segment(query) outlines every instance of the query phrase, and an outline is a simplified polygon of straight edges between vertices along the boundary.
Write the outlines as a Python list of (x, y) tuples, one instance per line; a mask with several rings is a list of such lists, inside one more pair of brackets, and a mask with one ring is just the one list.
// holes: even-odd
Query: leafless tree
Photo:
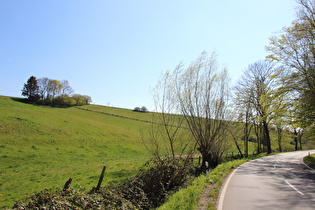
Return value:
[(268, 124), (270, 120), (271, 111), (270, 109), (272, 101), (266, 99), (272, 88), (274, 79), (272, 77), (275, 71), (275, 66), (271, 62), (267, 61), (258, 61), (248, 66), (243, 75), (239, 80), (236, 87), (238, 104), (242, 104), (251, 108), (254, 114), (255, 118), (254, 125), (257, 138), (258, 146), (257, 150), (260, 152), (260, 140), (261, 140), (265, 150), (269, 153), (271, 153), (271, 145), (270, 140), (269, 129)]
[(61, 83), (62, 86), (61, 95), (64, 95), (62, 96), (66, 95), (70, 96), (74, 91), (70, 85), (69, 84), (68, 80), (62, 80)]
[(154, 94), (155, 112), (152, 112), (152, 121), (150, 125), (147, 129), (142, 129), (142, 135), (143, 141), (147, 149), (158, 159), (162, 159), (163, 156), (175, 158), (189, 158), (192, 150), (191, 142), (187, 140), (187, 128), (183, 127), (184, 118), (177, 113), (177, 106), (175, 102), (174, 91), (174, 81), (171, 75), (167, 72), (161, 75), (161, 77), (158, 83), (153, 90)]
[(46, 77), (42, 77), (44, 78), (39, 78), (38, 80), (39, 92), (41, 99), (44, 100), (47, 96), (49, 89), (48, 85), (49, 81), (50, 80)]
[(226, 68), (219, 72), (215, 53), (208, 57), (205, 52), (200, 55), (201, 56), (186, 69), (181, 64), (174, 70), (174, 77), (176, 82), (175, 87), (176, 97), (179, 107), (180, 112), (184, 117), (186, 123), (194, 139), (198, 149), (202, 156), (202, 167), (206, 166), (204, 161), (208, 162), (210, 167), (215, 167), (219, 162), (221, 157), (225, 151), (228, 133), (227, 129), (229, 124), (229, 96), (230, 90), (228, 85), (229, 80)]

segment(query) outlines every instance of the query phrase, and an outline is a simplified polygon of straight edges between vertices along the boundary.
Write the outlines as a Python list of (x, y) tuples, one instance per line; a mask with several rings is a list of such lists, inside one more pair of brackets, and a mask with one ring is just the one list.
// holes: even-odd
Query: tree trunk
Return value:
[(294, 129), (294, 135), (295, 135), (294, 139), (295, 147), (295, 151), (299, 150), (298, 149), (298, 136), (297, 138), (298, 134), (296, 129)]
[(299, 150), (298, 149), (298, 141), (296, 136), (294, 139), (295, 147), (295, 151)]
[(207, 161), (209, 166), (209, 168), (214, 168), (218, 165), (219, 161), (214, 159), (210, 153), (205, 153), (207, 152), (203, 153), (202, 154), (202, 163), (201, 168), (204, 172), (206, 170), (206, 166), (205, 162)]
[(272, 151), (271, 150), (271, 145), (269, 131), (268, 124), (265, 122), (263, 122), (264, 135), (265, 133), (264, 137), (267, 148), (267, 152), (269, 155)]
[(281, 142), (282, 138), (282, 128), (278, 126), (277, 126), (276, 130), (277, 129), (278, 143), (279, 148), (279, 152), (282, 152)]
[(248, 140), (249, 136), (248, 127), (248, 122), (245, 123), (245, 127), (244, 134), (245, 132), (244, 139), (244, 153), (245, 157), (248, 157)]

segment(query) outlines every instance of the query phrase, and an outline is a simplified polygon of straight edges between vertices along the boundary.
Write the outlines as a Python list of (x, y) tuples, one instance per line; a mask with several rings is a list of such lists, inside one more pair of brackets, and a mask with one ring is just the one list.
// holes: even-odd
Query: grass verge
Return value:
[[(209, 179), (207, 179), (205, 175), (201, 175), (192, 182), (192, 184), (187, 187), (182, 189), (176, 193), (171, 196), (165, 204), (158, 208), (159, 210), (174, 209), (186, 209), (188, 210), (201, 208), (205, 206), (208, 209), (216, 209), (216, 203), (219, 197), (220, 190), (224, 180), (233, 170), (242, 164), (249, 161), (266, 155), (264, 153), (259, 155), (254, 155), (250, 157), (231, 161), (223, 163), (218, 166), (209, 173)], [(200, 201), (207, 187), (211, 187), (208, 193), (206, 191), (208, 199), (205, 201)]]
[(304, 161), (305, 164), (314, 169), (315, 169), (315, 154), (311, 154), (311, 155), (304, 157), (303, 161)]

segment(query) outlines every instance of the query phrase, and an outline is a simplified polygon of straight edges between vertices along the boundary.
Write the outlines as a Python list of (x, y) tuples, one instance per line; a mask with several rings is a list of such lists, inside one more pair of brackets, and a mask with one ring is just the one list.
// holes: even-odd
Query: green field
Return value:
[(103, 185), (109, 182), (118, 182), (127, 177), (135, 174), (140, 166), (151, 157), (144, 147), (139, 132), (140, 128), (147, 126), (151, 118), (150, 113), (141, 113), (130, 110), (93, 105), (67, 108), (58, 108), (46, 106), (41, 106), (23, 103), (18, 99), (0, 96), (0, 204), (0, 208), (12, 207), (14, 201), (26, 195), (55, 186), (62, 187), (69, 178), (73, 178), (72, 186), (82, 186), (89, 189), (96, 185), (103, 166), (107, 167)]
[[(24, 103), (22, 99), (0, 96), (0, 199), (0, 209), (12, 207), (16, 200), (44, 189), (56, 186), (62, 187), (69, 178), (73, 179), (71, 186), (76, 188), (80, 186), (90, 189), (97, 184), (103, 166), (107, 166), (103, 186), (110, 182), (117, 183), (137, 173), (139, 168), (151, 158), (141, 139), (140, 129), (149, 126), (152, 119), (152, 113), (135, 112), (131, 110), (95, 105), (90, 105), (65, 108), (50, 107)], [(292, 134), (285, 132), (283, 138), (283, 151), (289, 151), (294, 149)], [(237, 155), (238, 151), (231, 139), (227, 153)], [(276, 150), (277, 146), (275, 130), (271, 129), (272, 148)], [(249, 154), (256, 152), (256, 143), (249, 142)], [(243, 143), (239, 139), (239, 146), (243, 149)], [(254, 134), (251, 134), (251, 139), (255, 138)]]

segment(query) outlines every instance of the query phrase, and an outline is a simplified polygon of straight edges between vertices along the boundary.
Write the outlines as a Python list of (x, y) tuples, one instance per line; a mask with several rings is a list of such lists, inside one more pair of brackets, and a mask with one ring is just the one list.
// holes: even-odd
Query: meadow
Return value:
[[(54, 107), (24, 103), (22, 99), (0, 96), (0, 199), (0, 209), (12, 207), (15, 201), (33, 193), (56, 186), (62, 187), (69, 178), (73, 179), (71, 186), (78, 188), (82, 187), (89, 189), (97, 185), (100, 174), (104, 165), (107, 166), (102, 186), (111, 182), (118, 183), (136, 174), (141, 166), (152, 157), (144, 146), (140, 134), (140, 129), (149, 126), (155, 113), (149, 113), (135, 112), (131, 110), (95, 105), (89, 105), (65, 108)], [(284, 132), (283, 143), (284, 152), (294, 149), (292, 134)], [(271, 129), (272, 148), (276, 150), (277, 144), (275, 131)], [(238, 153), (234, 143), (230, 141), (229, 153)], [(249, 154), (255, 152), (256, 144), (250, 141), (249, 146)], [(239, 146), (243, 149), (243, 143), (239, 139)], [(250, 139), (254, 139), (254, 133)]]
[(139, 133), (139, 129), (146, 126), (151, 119), (151, 115), (147, 113), (134, 112), (130, 110), (93, 105), (65, 108), (60, 108), (23, 103), (18, 99), (0, 96), (0, 208), (12, 207), (14, 201), (21, 198), (25, 195), (34, 193), (46, 188), (57, 186), (63, 187), (64, 183), (71, 177), (73, 179), (72, 186), (76, 187), (81, 186), (90, 189), (97, 184), (103, 166), (107, 166), (103, 184), (111, 182), (116, 183), (135, 174), (138, 168), (150, 159), (150, 155), (144, 147)]

